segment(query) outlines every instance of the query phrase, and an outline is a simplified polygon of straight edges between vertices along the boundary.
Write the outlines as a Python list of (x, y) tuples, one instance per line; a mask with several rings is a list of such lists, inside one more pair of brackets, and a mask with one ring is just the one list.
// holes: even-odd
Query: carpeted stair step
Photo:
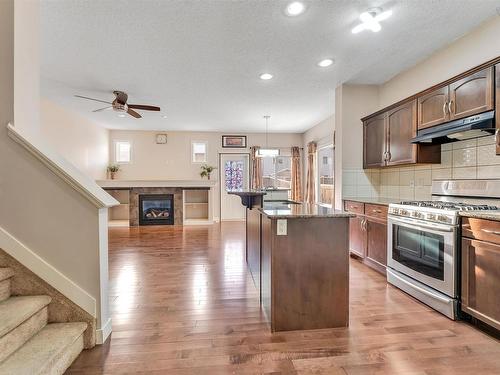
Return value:
[(78, 356), (83, 349), (83, 333), (87, 327), (86, 323), (75, 322), (77, 323), (55, 323), (46, 325), (45, 327), (2, 363), (0, 363), (0, 375), (9, 374), (24, 375), (63, 374), (64, 372)]
[(48, 296), (27, 296), (11, 297), (4, 301), (0, 302), (0, 361), (5, 359), (19, 348), (47, 324), (48, 309), (47, 306), (52, 299)]

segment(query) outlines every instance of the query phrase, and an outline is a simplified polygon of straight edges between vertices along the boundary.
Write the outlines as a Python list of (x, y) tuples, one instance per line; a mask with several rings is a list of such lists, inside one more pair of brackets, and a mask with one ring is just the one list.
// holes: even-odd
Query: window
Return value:
[(192, 142), (192, 162), (195, 163), (205, 163), (207, 160), (207, 143), (205, 142)]
[(262, 158), (263, 184), (264, 188), (291, 189), (291, 156), (282, 156), (268, 157), (266, 156)]
[(115, 144), (115, 162), (118, 163), (130, 163), (131, 161), (131, 143), (127, 141), (116, 141)]
[(318, 166), (317, 171), (318, 181), (317, 185), (318, 189), (317, 199), (318, 203), (328, 205), (333, 207), (334, 203), (334, 148), (332, 144), (321, 147), (318, 149), (317, 154)]

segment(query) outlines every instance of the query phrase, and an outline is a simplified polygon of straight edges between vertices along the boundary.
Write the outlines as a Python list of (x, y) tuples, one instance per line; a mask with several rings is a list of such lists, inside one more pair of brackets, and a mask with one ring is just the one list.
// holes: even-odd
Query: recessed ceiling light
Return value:
[(305, 6), (302, 2), (296, 1), (295, 1), (288, 4), (285, 11), (288, 16), (297, 16), (301, 14), (305, 11)]
[(260, 79), (265, 80), (269, 80), (273, 78), (273, 75), (269, 73), (264, 73), (260, 75)]
[(329, 59), (324, 59), (320, 61), (317, 65), (320, 67), (327, 67), (333, 64), (333, 59), (327, 58)]
[(388, 18), (392, 15), (392, 10), (383, 11), (379, 8), (375, 8), (363, 13), (359, 17), (362, 23), (358, 25), (352, 29), (352, 33), (355, 34), (365, 30), (370, 30), (373, 32), (379, 32), (381, 29), (380, 21), (386, 20)]
[(123, 118), (126, 117), (126, 115), (122, 113), (123, 114), (118, 114), (118, 118), (119, 117)]
[(163, 115), (162, 118), (166, 119), (167, 117), (167, 115)]

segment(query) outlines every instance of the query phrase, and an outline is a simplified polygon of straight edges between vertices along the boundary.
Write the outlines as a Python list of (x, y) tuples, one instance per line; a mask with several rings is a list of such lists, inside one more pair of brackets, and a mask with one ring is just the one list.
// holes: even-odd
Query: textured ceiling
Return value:
[[(282, 12), (288, 1), (267, 0), (243, 1), (208, 1), (42, 0), (41, 11), (42, 43), (42, 95), (110, 128), (220, 131), (233, 132), (256, 132), (264, 130), (263, 114), (271, 114), (270, 132), (301, 132), (332, 114), (334, 89), (339, 83), (348, 82), (377, 84), (382, 83), (468, 32), (490, 17), (495, 16), (499, 0), (443, 0), (369, 1), (360, 0), (306, 1), (308, 8), (302, 16), (289, 18)], [(102, 105), (74, 98), (74, 93), (110, 100), (114, 89), (128, 91), (130, 102), (160, 105), (164, 113), (142, 112), (144, 119), (120, 118), (112, 111), (91, 113)], [(382, 23), (380, 33), (364, 32), (354, 35), (350, 32), (360, 13), (374, 6), (393, 10), (393, 16)], [(336, 64), (324, 70), (315, 65), (324, 57), (334, 57)], [(276, 77), (268, 82), (258, 79), (261, 72), (271, 72)]]

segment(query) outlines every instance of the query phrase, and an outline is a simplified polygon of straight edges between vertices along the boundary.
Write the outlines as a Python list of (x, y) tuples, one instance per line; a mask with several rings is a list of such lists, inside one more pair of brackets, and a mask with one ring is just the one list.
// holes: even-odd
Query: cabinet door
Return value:
[(500, 290), (500, 245), (497, 245), (483, 241), (464, 239), (462, 241), (462, 263), (461, 268), (462, 274), (461, 301), (462, 310), (482, 321), (500, 330), (500, 306), (499, 302)]
[(351, 253), (359, 257), (364, 258), (365, 256), (366, 232), (364, 230), (364, 217), (360, 216), (357, 216), (349, 219), (349, 248)]
[(468, 76), (451, 84), (450, 88), (449, 111), (451, 120), (462, 118), (493, 109), (494, 107), (494, 68), (490, 67)]
[(410, 140), (416, 136), (417, 128), (417, 101), (414, 100), (389, 111), (387, 115), (387, 165), (393, 165), (413, 163), (417, 163), (417, 145), (411, 144)]
[(380, 167), (385, 165), (386, 141), (386, 115), (384, 114), (366, 120), (363, 125), (364, 131), (364, 137), (363, 141), (364, 147), (364, 168)]
[(369, 219), (368, 218), (365, 226), (366, 230), (366, 260), (368, 260), (370, 265), (381, 272), (385, 272), (385, 267), (387, 263), (387, 224), (382, 221), (377, 221)]
[(447, 121), (449, 121), (448, 103), (449, 93), (449, 86), (444, 86), (418, 98), (418, 129), (422, 129), (438, 125)]
[(495, 93), (496, 99), (496, 150), (496, 154), (500, 156), (500, 113), (499, 115), (500, 107), (500, 64), (499, 64), (497, 65), (496, 66), (496, 71), (495, 75), (496, 79), (496, 95)]

